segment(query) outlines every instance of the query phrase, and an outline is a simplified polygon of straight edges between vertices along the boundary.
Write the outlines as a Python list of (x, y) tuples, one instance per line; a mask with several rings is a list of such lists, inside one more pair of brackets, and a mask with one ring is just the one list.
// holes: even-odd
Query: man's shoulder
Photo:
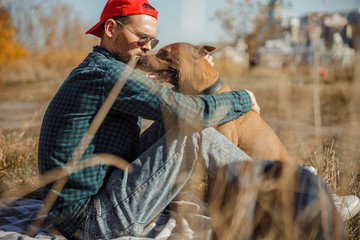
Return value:
[(127, 65), (122, 62), (116, 59), (116, 57), (110, 52), (106, 49), (99, 46), (95, 46), (93, 50), (88, 56), (85, 60), (89, 60), (90, 62), (94, 62), (101, 65), (104, 65), (104, 67), (111, 68), (109, 67), (115, 66), (119, 67)]
[(95, 66), (103, 69), (107, 69), (113, 67), (122, 67), (122, 65), (126, 65), (125, 64), (119, 61), (114, 58), (110, 58), (100, 52), (97, 52), (93, 51), (87, 56), (83, 62), (84, 65), (87, 66)]
[(75, 75), (79, 73), (86, 73), (90, 74), (91, 73), (96, 75), (99, 74), (107, 74), (105, 73), (109, 71), (109, 69), (120, 69), (125, 67), (126, 65), (123, 63), (115, 59), (108, 58), (102, 54), (98, 52), (91, 52), (83, 61), (83, 62), (74, 69), (71, 75)]

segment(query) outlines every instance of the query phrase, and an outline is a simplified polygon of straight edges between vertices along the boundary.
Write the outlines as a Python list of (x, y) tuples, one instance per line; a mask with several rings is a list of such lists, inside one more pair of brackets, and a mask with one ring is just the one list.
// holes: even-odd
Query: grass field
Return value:
[[(341, 72), (329, 70), (330, 78), (320, 83), (320, 100), (321, 126), (315, 127), (314, 90), (312, 70), (308, 68), (296, 69), (264, 69), (240, 70), (235, 67), (224, 67), (221, 62), (216, 63), (224, 81), (234, 89), (246, 88), (253, 91), (261, 108), (261, 115), (276, 132), (296, 162), (301, 165), (312, 165), (318, 169), (319, 175), (334, 191), (340, 195), (354, 194), (360, 197), (360, 165), (358, 159), (360, 151), (360, 108), (358, 104), (360, 99), (359, 75), (351, 70)], [(30, 183), (36, 188), (38, 184), (37, 161), (37, 153), (38, 141), (41, 119), (48, 103), (65, 77), (69, 72), (64, 71), (50, 77), (49, 73), (28, 79), (23, 77), (18, 81), (13, 75), (10, 81), (3, 77), (0, 83), (1, 92), (0, 99), (0, 193), (10, 193), (16, 196), (16, 187), (25, 183)], [(360, 233), (360, 216), (356, 217), (346, 223), (348, 239), (359, 239)]]

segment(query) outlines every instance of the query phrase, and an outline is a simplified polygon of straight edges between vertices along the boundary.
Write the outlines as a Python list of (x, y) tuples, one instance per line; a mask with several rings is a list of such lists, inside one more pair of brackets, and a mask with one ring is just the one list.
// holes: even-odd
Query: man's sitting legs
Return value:
[(79, 230), (79, 239), (86, 237), (90, 239), (96, 236), (103, 238), (113, 238), (123, 236), (138, 236), (142, 234), (143, 228), (165, 208), (178, 193), (191, 176), (196, 161), (201, 154), (205, 162), (209, 175), (215, 177), (217, 170), (221, 167), (231, 163), (243, 161), (252, 161), (249, 157), (220, 133), (212, 128), (207, 128), (199, 132), (194, 132), (190, 129), (174, 127), (156, 141), (131, 164), (132, 172), (129, 167), (124, 171), (120, 169), (114, 169), (111, 173), (99, 194), (93, 200), (87, 217)]

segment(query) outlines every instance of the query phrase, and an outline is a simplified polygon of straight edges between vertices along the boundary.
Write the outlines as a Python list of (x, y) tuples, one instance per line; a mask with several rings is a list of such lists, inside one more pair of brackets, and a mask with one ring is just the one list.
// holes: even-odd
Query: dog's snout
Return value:
[(142, 56), (144, 57), (140, 57), (137, 63), (139, 66), (145, 66), (149, 63), (146, 63), (149, 61), (146, 60), (146, 56)]
[(153, 69), (153, 67), (151, 63), (147, 57), (148, 56), (143, 56), (145, 57), (141, 57), (138, 61), (136, 67), (140, 69), (140, 70), (147, 71), (152, 71)]
[(137, 63), (140, 64), (143, 62), (144, 57), (141, 57), (139, 58)]

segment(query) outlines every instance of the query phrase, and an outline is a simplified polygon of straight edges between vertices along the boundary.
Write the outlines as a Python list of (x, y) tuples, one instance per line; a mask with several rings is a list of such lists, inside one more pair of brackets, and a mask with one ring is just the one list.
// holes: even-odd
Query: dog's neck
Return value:
[[(218, 79), (217, 79), (213, 84), (202, 91), (197, 93), (197, 94), (206, 95), (216, 94), (223, 86), (224, 84), (222, 80), (219, 75)], [(173, 89), (174, 91), (179, 92), (180, 92), (178, 86), (174, 86)]]
[(223, 83), (219, 76), (218, 72), (213, 68), (205, 58), (202, 58), (199, 63), (199, 65), (196, 69), (196, 71), (190, 71), (189, 75), (183, 75), (181, 81), (180, 79), (179, 85), (175, 87), (180, 92), (184, 94), (189, 94), (193, 95), (202, 94), (214, 94), (222, 87)]
[(201, 94), (208, 95), (215, 94), (222, 88), (224, 84), (222, 80), (219, 75), (217, 80), (210, 86), (201, 92)]

